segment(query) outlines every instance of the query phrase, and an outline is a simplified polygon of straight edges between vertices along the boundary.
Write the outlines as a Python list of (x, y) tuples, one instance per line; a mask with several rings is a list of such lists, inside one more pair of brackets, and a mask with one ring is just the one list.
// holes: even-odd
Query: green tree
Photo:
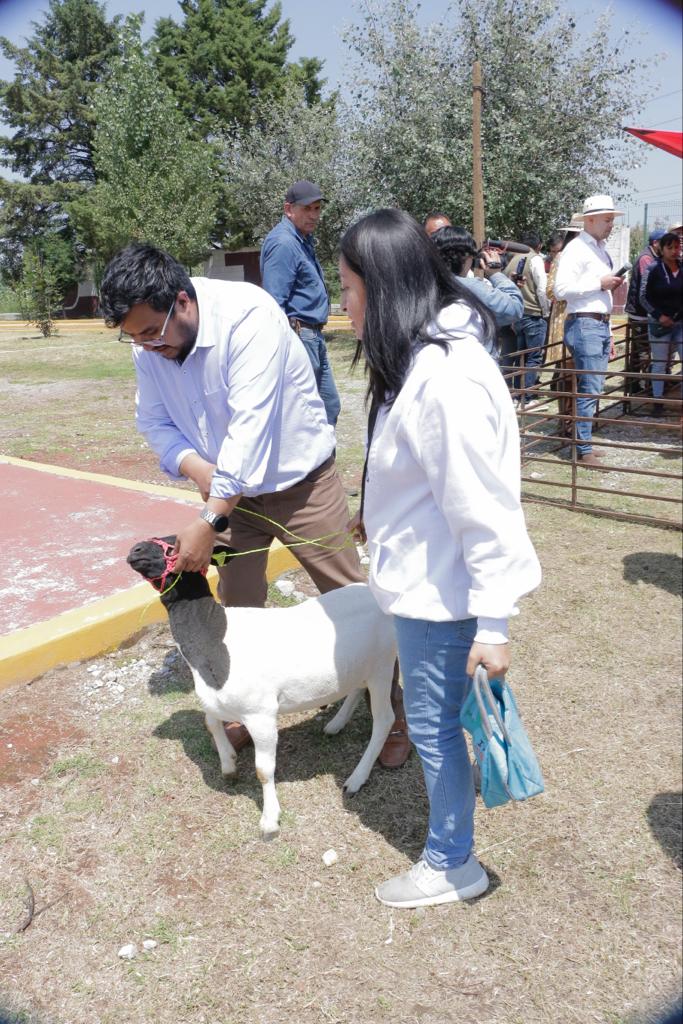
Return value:
[(69, 243), (65, 238), (53, 233), (44, 236), (40, 241), (34, 239), (24, 247), (21, 271), (17, 289), (21, 314), (31, 323), (35, 324), (46, 338), (54, 333), (54, 316), (61, 307), (68, 288), (74, 283), (74, 257)]
[(0, 52), (17, 65), (14, 80), (0, 82), (0, 118), (15, 131), (12, 136), (0, 139), (3, 164), (32, 183), (44, 184), (59, 181), (92, 182), (94, 178), (92, 147), (94, 124), (91, 103), (94, 89), (106, 76), (109, 63), (118, 51), (118, 16), (110, 22), (106, 19), (104, 4), (91, 0), (51, 0), (42, 24), (34, 23), (34, 33), (23, 48), (0, 36)]
[(581, 35), (573, 18), (552, 0), (455, 0), (444, 23), (423, 30), (416, 20), (417, 5), (405, 0), (363, 0), (361, 20), (345, 36), (356, 56), (350, 70), (351, 100), (347, 113), (353, 140), (350, 153), (354, 162), (359, 204), (398, 204), (420, 218), (431, 208), (445, 209), (457, 221), (471, 225), (471, 70), (475, 58), (482, 62), (484, 81), (482, 132), (487, 230), (492, 234), (513, 235), (531, 226), (544, 233), (570, 214), (585, 194), (622, 187), (621, 173), (632, 163), (635, 150), (622, 138), (621, 125), (641, 100), (638, 86), (640, 64), (627, 32), (618, 43), (609, 43), (607, 16), (596, 19), (591, 35)]
[(0, 82), (0, 118), (14, 131), (0, 139), (0, 161), (20, 179), (0, 182), (0, 271), (5, 279), (15, 280), (21, 272), (23, 246), (47, 233), (59, 232), (69, 244), (72, 239), (65, 205), (75, 192), (94, 182), (93, 144), (94, 124), (91, 101), (97, 84), (105, 78), (110, 60), (118, 52), (118, 17), (107, 21), (104, 5), (93, 0), (51, 0), (41, 23), (34, 23), (34, 33), (22, 47), (0, 36), (0, 52), (15, 65), (14, 78)]
[(79, 255), (75, 242), (73, 231), (66, 212), (69, 201), (83, 190), (81, 185), (66, 183), (54, 183), (47, 185), (35, 185), (19, 181), (10, 181), (0, 178), (0, 279), (11, 284), (16, 283), (21, 275), (24, 246), (52, 234), (62, 237), (68, 245), (74, 261), (74, 274)]
[(289, 78), (303, 86), (309, 104), (319, 101), (321, 85), (319, 74), (323, 64), (315, 58), (304, 58), (296, 64), (287, 64), (287, 55), (293, 43), (288, 21), (281, 21), (281, 6), (276, 2), (267, 12), (268, 0), (179, 0), (184, 19), (180, 26), (170, 18), (160, 18), (156, 25), (157, 62), (161, 77), (175, 95), (180, 109), (193, 125), (196, 135), (203, 140), (210, 139), (235, 123), (247, 125), (252, 121), (252, 110), (255, 100), (280, 96)]
[(630, 253), (629, 258), (631, 262), (635, 264), (638, 256), (645, 246), (645, 235), (643, 225), (640, 223), (631, 228), (629, 241), (630, 243)]
[(139, 20), (131, 17), (124, 30), (122, 57), (113, 63), (110, 79), (97, 90), (92, 111), (97, 125), (94, 140), (94, 162), (97, 184), (71, 206), (79, 232), (100, 266), (132, 239), (147, 240), (167, 249), (188, 266), (205, 256), (215, 219), (217, 188), (212, 149), (192, 139), (189, 126), (177, 108), (171, 91), (160, 82), (153, 60), (147, 56), (140, 39)]
[(282, 216), (285, 191), (294, 181), (304, 178), (318, 182), (326, 199), (318, 233), (319, 252), (324, 262), (333, 257), (340, 234), (348, 222), (351, 212), (349, 190), (344, 186), (343, 169), (345, 156), (339, 144), (335, 99), (313, 107), (309, 106), (304, 88), (290, 81), (282, 97), (262, 99), (254, 105), (251, 124), (238, 127), (224, 139), (221, 164), (227, 219), (232, 228), (226, 241), (232, 246), (260, 244), (267, 233)]

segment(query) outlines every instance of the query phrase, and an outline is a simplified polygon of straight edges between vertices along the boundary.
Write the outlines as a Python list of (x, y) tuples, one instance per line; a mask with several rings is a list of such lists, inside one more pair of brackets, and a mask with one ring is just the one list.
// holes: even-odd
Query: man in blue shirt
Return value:
[(313, 236), (321, 215), (322, 194), (318, 186), (305, 180), (294, 183), (286, 192), (283, 218), (266, 236), (260, 253), (260, 266), (263, 288), (270, 293), (289, 319), (290, 324), (302, 340), (311, 361), (319, 393), (326, 410), (328, 422), (335, 426), (340, 410), (340, 400), (329, 361), (325, 342), (321, 332), (329, 315), (329, 300), (322, 269), (316, 257)]

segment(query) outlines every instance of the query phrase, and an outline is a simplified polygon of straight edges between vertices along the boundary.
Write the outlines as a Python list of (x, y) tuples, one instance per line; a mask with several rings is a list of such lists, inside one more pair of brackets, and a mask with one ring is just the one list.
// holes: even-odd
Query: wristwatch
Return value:
[(205, 507), (201, 513), (200, 518), (209, 524), (217, 534), (225, 531), (229, 524), (229, 518), (227, 515), (216, 513)]

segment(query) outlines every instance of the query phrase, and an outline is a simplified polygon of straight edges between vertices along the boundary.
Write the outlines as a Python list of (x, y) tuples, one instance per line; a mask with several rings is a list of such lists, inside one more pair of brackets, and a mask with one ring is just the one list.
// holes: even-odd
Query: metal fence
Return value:
[[(577, 455), (577, 424), (589, 418), (577, 416), (577, 379), (585, 371), (575, 369), (569, 353), (561, 343), (548, 347), (536, 386), (524, 388), (524, 358), (530, 350), (518, 352), (520, 366), (504, 374), (517, 401), (521, 440), (523, 499), (618, 519), (682, 529), (681, 416), (682, 411), (680, 365), (663, 375), (650, 373), (648, 344), (627, 322), (612, 324), (616, 351), (609, 363), (593, 421), (593, 447), (606, 455), (599, 468), (582, 465)], [(656, 400), (652, 395), (652, 380), (664, 380), (664, 397)], [(513, 378), (517, 378), (518, 388), (512, 388)]]
[(682, 209), (681, 202), (669, 200), (646, 203), (643, 210), (643, 238), (647, 240), (649, 230), (660, 228), (666, 230), (672, 225), (679, 225), (683, 222), (681, 218)]

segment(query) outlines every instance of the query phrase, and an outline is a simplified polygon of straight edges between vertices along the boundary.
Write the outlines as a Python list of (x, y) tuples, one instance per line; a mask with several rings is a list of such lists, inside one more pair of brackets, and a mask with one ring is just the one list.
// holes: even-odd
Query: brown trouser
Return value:
[(296, 541), (287, 530), (301, 537), (315, 539), (323, 536), (322, 547), (312, 544), (293, 547), (293, 551), (322, 594), (350, 583), (365, 582), (355, 545), (348, 535), (349, 512), (345, 494), (332, 456), (302, 481), (283, 491), (254, 497), (243, 497), (230, 515), (230, 528), (224, 536), (238, 552), (262, 548), (267, 549), (253, 554), (233, 558), (220, 570), (219, 597), (225, 606), (264, 607), (267, 594), (266, 570), (269, 547), (274, 537), (286, 545)]

